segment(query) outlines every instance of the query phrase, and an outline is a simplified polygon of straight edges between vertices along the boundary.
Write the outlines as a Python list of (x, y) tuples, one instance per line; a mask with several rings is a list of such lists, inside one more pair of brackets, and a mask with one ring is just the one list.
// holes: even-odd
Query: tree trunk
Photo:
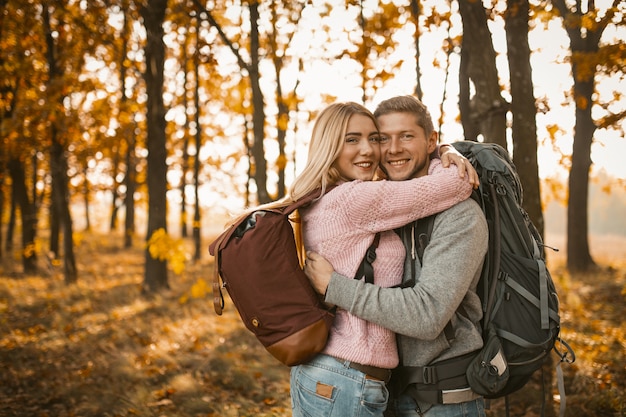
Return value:
[[(462, 49), (467, 50), (467, 54), (461, 54), (464, 59), (464, 70), (474, 85), (476, 94), (470, 100), (470, 115), (462, 115), (462, 120), (470, 120), (478, 125), (485, 142), (495, 142), (507, 149), (506, 136), (506, 113), (509, 107), (501, 95), (496, 65), (496, 56), (487, 22), (486, 12), (481, 2), (469, 0), (459, 0), (459, 9), (462, 17), (463, 29)], [(467, 133), (475, 130), (470, 126), (463, 126)]]
[[(199, 182), (200, 160), (199, 151), (202, 145), (202, 140), (200, 122), (201, 115), (200, 96), (199, 54), (198, 47), (194, 57), (194, 70), (195, 82), (194, 95), (195, 117), (195, 123), (196, 127), (195, 134), (195, 146), (196, 150), (193, 169), (194, 187), (194, 207), (193, 238), (195, 247), (194, 260), (198, 261), (201, 257), (201, 218), (199, 198)], [(201, 27), (199, 18), (196, 20), (196, 43), (198, 46), (200, 42), (199, 35)]]
[[(189, 170), (189, 162), (190, 158), (189, 151), (189, 136), (190, 132), (188, 119), (186, 118), (184, 129), (184, 136), (182, 148), (181, 174), (181, 178), (179, 186), (179, 190), (181, 195), (180, 212), (180, 231), (182, 238), (187, 238), (189, 234), (188, 232), (187, 211), (187, 201), (186, 197), (187, 181), (187, 174)], [(198, 111), (196, 108), (194, 112)]]
[(83, 195), (85, 215), (85, 230), (90, 231), (91, 229), (89, 213), (90, 212), (89, 207), (89, 183), (87, 173), (87, 166), (85, 166), (83, 175), (84, 179), (83, 186)]
[(415, 47), (416, 75), (416, 80), (415, 95), (420, 101), (423, 100), (423, 91), (421, 85), (420, 51), (420, 30), (421, 26), (419, 22), (419, 18), (421, 14), (421, 0), (411, 0), (410, 4), (410, 8), (413, 21), (415, 25), (414, 45)]
[(267, 189), (267, 166), (264, 149), (264, 127), (265, 123), (264, 100), (260, 85), (259, 62), (259, 51), (260, 45), (259, 41), (258, 22), (259, 17), (258, 6), (258, 1), (251, 1), (249, 6), (250, 12), (251, 31), (250, 38), (250, 47), (251, 63), (249, 69), (249, 73), (251, 84), (253, 108), (253, 129), (254, 141), (252, 147), (252, 154), (254, 162), (254, 168), (252, 171), (256, 184), (259, 203), (263, 204), (271, 201)]
[[(577, 104), (572, 160), (568, 183), (569, 191), (567, 216), (567, 266), (570, 271), (585, 271), (596, 265), (590, 254), (588, 236), (588, 210), (589, 176), (592, 161), (590, 155), (595, 127), (591, 115), (591, 108), (593, 88), (593, 81), (577, 81), (577, 71), (574, 69), (574, 93)], [(586, 105), (581, 104), (584, 100)]]
[[(199, 199), (199, 179), (200, 163), (198, 153), (194, 160), (194, 211), (193, 232), (194, 248), (195, 246), (194, 259), (197, 261), (201, 259), (201, 211)], [(201, 135), (199, 129), (196, 133), (196, 149), (200, 149), (201, 143)]]
[[(285, 172), (287, 161), (285, 150), (285, 141), (289, 120), (289, 108), (283, 96), (283, 92), (280, 74), (282, 69), (282, 58), (278, 57), (274, 52), (273, 57), (273, 61), (276, 79), (276, 97), (278, 114), (277, 115), (277, 135), (278, 149), (279, 153), (277, 162), (278, 176), (277, 199), (281, 198), (286, 195)], [(277, 45), (275, 41), (273, 45)]]
[(52, 188), (56, 191), (52, 197), (55, 213), (59, 215), (58, 223), (63, 227), (63, 239), (64, 276), (66, 284), (70, 284), (77, 281), (77, 272), (73, 246), (73, 232), (72, 221), (69, 206), (69, 195), (67, 171), (67, 162), (64, 148), (58, 140), (58, 133), (53, 125), (52, 132), (52, 141), (50, 162), (52, 181), (56, 186)]
[(125, 199), (125, 216), (124, 247), (128, 248), (132, 247), (132, 241), (135, 231), (135, 207), (134, 196), (136, 188), (136, 172), (135, 149), (135, 128), (132, 124), (130, 129), (128, 129), (126, 157), (126, 161), (127, 171), (125, 177), (126, 192)]
[(30, 200), (26, 184), (25, 173), (23, 162), (16, 158), (12, 158), (8, 163), (8, 167), (12, 180), (12, 201), (20, 208), (22, 228), (22, 257), (23, 269), (25, 274), (32, 274), (37, 273), (35, 244), (36, 226), (37, 221), (34, 206)]
[(523, 206), (529, 215), (531, 220), (543, 237), (544, 223), (542, 211), (537, 155), (536, 108), (533, 90), (532, 73), (530, 62), (530, 50), (528, 40), (529, 25), (528, 27), (529, 7), (528, 0), (507, 0), (507, 10), (505, 16), (505, 23), (511, 90), (513, 160), (523, 186)]
[[(580, 3), (576, 3), (576, 10), (572, 12), (564, 0), (551, 0), (553, 4), (561, 15), (565, 29), (569, 36), (572, 67), (572, 76), (574, 81), (575, 127), (571, 166), (568, 183), (569, 189), (567, 217), (567, 268), (573, 272), (579, 272), (591, 269), (596, 265), (590, 254), (588, 235), (588, 209), (589, 175), (592, 162), (590, 154), (593, 137), (596, 127), (592, 117), (591, 111), (593, 100), (596, 67), (586, 65), (585, 68), (592, 68), (592, 71), (581, 70), (578, 61), (591, 59), (599, 51), (599, 43), (608, 20), (603, 21), (591, 27), (582, 23), (585, 15), (595, 16), (597, 12), (592, 6), (589, 10), (583, 11)], [(615, 0), (613, 4), (617, 6), (619, 0)]]
[(112, 169), (112, 175), (113, 183), (111, 191), (112, 198), (111, 207), (111, 214), (109, 228), (111, 232), (114, 232), (117, 227), (117, 220), (120, 203), (118, 202), (119, 196), (119, 184), (117, 180), (117, 176), (119, 167), (120, 166), (119, 161), (120, 158), (119, 149), (117, 149), (114, 156), (113, 160)]
[(10, 203), (9, 212), (9, 218), (7, 226), (6, 237), (6, 246), (5, 248), (7, 253), (11, 254), (13, 250), (13, 239), (15, 227), (17, 206), (16, 202), (14, 198), (12, 198)]
[(471, 116), (470, 95), (470, 80), (468, 72), (469, 62), (469, 51), (462, 46), (460, 54), (459, 77), (459, 102), (460, 118), (464, 133), (464, 140), (478, 141), (478, 137), (480, 133), (478, 124), (476, 122)]
[[(166, 212), (167, 170), (166, 159), (167, 155), (165, 129), (165, 112), (162, 95), (165, 48), (163, 40), (163, 23), (168, 0), (149, 0), (147, 6), (143, 7), (141, 11), (147, 35), (147, 40), (145, 49), (146, 65), (145, 79), (147, 92), (147, 124), (148, 128), (147, 143), (148, 156), (147, 161), (147, 168), (148, 202), (149, 206), (147, 240), (159, 229), (167, 230), (166, 223)], [(144, 291), (155, 292), (169, 287), (167, 276), (167, 261), (153, 258), (146, 248), (145, 259)]]
[[(0, 145), (0, 219), (4, 219), (5, 192), (4, 194), (4, 190), (5, 178), (4, 171), (4, 162), (2, 152), (2, 145)], [(2, 238), (3, 240), (2, 228), (0, 227), (0, 260), (4, 255), (2, 248), (3, 243)], [(2, 123), (1, 117), (0, 119), (0, 123)], [(0, 226), (1, 226), (2, 222), (0, 220)]]
[[(182, 238), (188, 238), (187, 205), (186, 193), (187, 183), (187, 174), (189, 170), (189, 163), (190, 157), (189, 153), (190, 135), (190, 110), (196, 114), (200, 110), (196, 107), (191, 107), (187, 95), (190, 72), (188, 68), (189, 59), (187, 53), (188, 47), (187, 43), (188, 39), (187, 37), (183, 44), (182, 52), (183, 90), (183, 106), (185, 110), (185, 120), (183, 128), (183, 138), (181, 168), (181, 180), (179, 185), (179, 189), (181, 194), (180, 215), (180, 231)], [(198, 69), (199, 61), (198, 56), (200, 48), (199, 38), (200, 24), (200, 19), (196, 15), (195, 22), (195, 49), (193, 57), (191, 61), (194, 68), (193, 72), (195, 76), (194, 83), (194, 96), (199, 93), (199, 86)], [(196, 121), (196, 130), (199, 130), (199, 125)]]
[(37, 191), (38, 171), (38, 157), (39, 153), (36, 149), (33, 153), (31, 160), (31, 197), (36, 213), (39, 211), (40, 205), (43, 198), (44, 193), (42, 190), (39, 194)]
[[(77, 272), (73, 246), (73, 238), (72, 221), (69, 206), (69, 188), (67, 172), (67, 163), (64, 146), (59, 139), (58, 120), (53, 120), (50, 132), (51, 139), (50, 160), (50, 168), (52, 180), (52, 213), (57, 216), (56, 221), (57, 233), (54, 237), (57, 241), (51, 241), (51, 247), (57, 244), (55, 255), (58, 256), (58, 227), (63, 226), (64, 275), (66, 284), (77, 282)], [(50, 91), (62, 74), (58, 67), (55, 52), (55, 46), (53, 34), (50, 24), (49, 6), (45, 5), (43, 9), (43, 18), (47, 47), (47, 60), (49, 68), (49, 80), (48, 84)], [(63, 97), (48, 93), (49, 106), (62, 105)]]
[[(59, 243), (60, 239), (61, 216), (55, 203), (54, 199), (53, 197), (50, 205), (49, 220), (50, 225), (49, 240), (49, 252), (55, 260), (60, 258), (60, 247)], [(56, 190), (57, 186), (55, 181), (51, 181), (51, 196), (55, 196), (58, 192)]]
[(135, 225), (134, 221), (135, 213), (134, 197), (136, 186), (135, 138), (136, 124), (133, 117), (128, 112), (127, 105), (128, 99), (126, 95), (126, 74), (127, 68), (125, 64), (126, 59), (129, 35), (129, 22), (127, 5), (125, 4), (123, 9), (124, 13), (123, 27), (121, 36), (122, 40), (122, 51), (119, 58), (121, 94), (120, 113), (126, 113), (125, 122), (122, 129), (126, 144), (125, 160), (126, 172), (124, 179), (124, 183), (126, 190), (124, 200), (125, 212), (124, 235), (124, 247), (128, 248), (132, 247), (132, 242), (135, 230)]

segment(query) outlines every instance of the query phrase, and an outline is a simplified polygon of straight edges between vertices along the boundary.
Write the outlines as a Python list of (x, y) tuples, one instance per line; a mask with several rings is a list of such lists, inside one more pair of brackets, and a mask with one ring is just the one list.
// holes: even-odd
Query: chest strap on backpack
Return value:
[[(429, 365), (425, 366), (401, 366), (393, 370), (390, 386), (394, 393), (401, 393), (406, 390), (423, 392), (431, 394), (425, 394), (430, 400), (441, 397), (442, 391), (460, 389), (469, 387), (465, 374), (467, 368), (478, 352), (470, 352), (470, 353)], [(431, 401), (427, 400), (420, 394), (420, 401), (432, 403), (442, 403), (439, 401)]]

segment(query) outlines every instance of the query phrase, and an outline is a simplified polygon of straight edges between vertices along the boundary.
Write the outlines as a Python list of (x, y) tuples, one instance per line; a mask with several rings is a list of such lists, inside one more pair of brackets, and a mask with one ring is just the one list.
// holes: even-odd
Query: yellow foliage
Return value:
[(33, 256), (36, 251), (36, 248), (34, 243), (33, 243), (26, 245), (23, 250), (23, 255), (25, 258), (29, 258)]
[(288, 125), (289, 119), (288, 115), (283, 113), (283, 114), (280, 115), (277, 121), (277, 128), (281, 130), (285, 131), (288, 129)]
[(179, 304), (184, 304), (188, 301), (190, 297), (196, 299), (205, 298), (207, 294), (211, 291), (209, 285), (204, 278), (198, 278), (194, 284), (191, 287), (188, 292), (182, 295), (179, 299)]
[(552, 124), (546, 126), (546, 130), (547, 130), (550, 136), (550, 138), (554, 140), (556, 136), (556, 135), (560, 130), (559, 126), (554, 124)]
[(80, 233), (74, 233), (72, 237), (73, 237), (73, 242), (74, 246), (78, 246), (83, 242), (85, 238), (84, 234)]
[(284, 169), (287, 163), (287, 159), (285, 155), (279, 155), (277, 159), (276, 160), (276, 165), (278, 168), (279, 169)]
[(596, 30), (596, 26), (597, 26), (595, 19), (596, 17), (595, 13), (588, 13), (590, 14), (585, 14), (581, 19), (581, 27), (586, 29), (590, 31), (592, 31)]
[(167, 261), (171, 266), (174, 273), (179, 274), (183, 272), (185, 268), (185, 263), (187, 259), (187, 254), (184, 247), (184, 243), (182, 239), (174, 239), (162, 228), (155, 231), (150, 238), (147, 244), (148, 249), (151, 257), (163, 261)]

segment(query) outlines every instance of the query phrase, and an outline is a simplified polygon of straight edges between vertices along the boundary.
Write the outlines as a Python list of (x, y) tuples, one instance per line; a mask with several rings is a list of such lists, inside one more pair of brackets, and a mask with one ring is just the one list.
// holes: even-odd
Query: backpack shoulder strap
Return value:
[[(424, 252), (431, 239), (436, 214), (432, 215), (416, 221), (415, 234), (414, 240), (417, 245), (416, 252), (421, 265), (423, 265), (423, 258)], [(451, 319), (446, 325), (444, 329), (444, 333), (449, 343), (455, 338), (455, 335)], [(411, 262), (412, 274), (413, 280), (415, 276), (415, 272), (414, 270), (415, 266), (413, 262)], [(462, 312), (462, 313), (466, 310), (460, 305), (457, 311)]]
[(423, 262), (423, 255), (427, 245), (429, 244), (433, 229), (436, 214), (420, 219), (416, 221), (415, 235), (415, 240), (417, 244), (417, 255), (421, 265)]
[(365, 276), (365, 282), (370, 283), (374, 283), (374, 277), (373, 266), (372, 264), (376, 258), (376, 249), (379, 243), (380, 237), (380, 233), (376, 233), (373, 243), (368, 248), (364, 257), (361, 262), (354, 279), (360, 279)]
[[(317, 188), (310, 192), (301, 198), (293, 202), (288, 205), (282, 210), (283, 214), (289, 214), (299, 208), (307, 205), (311, 203), (322, 195), (322, 188)], [(323, 193), (327, 193), (333, 189), (337, 185), (328, 185)]]

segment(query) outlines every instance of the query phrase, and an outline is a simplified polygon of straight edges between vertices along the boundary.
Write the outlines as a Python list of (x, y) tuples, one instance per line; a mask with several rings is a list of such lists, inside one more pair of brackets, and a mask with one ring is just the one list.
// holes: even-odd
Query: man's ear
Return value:
[(427, 140), (428, 152), (430, 155), (436, 149), (438, 140), (438, 134), (436, 131), (432, 131)]

